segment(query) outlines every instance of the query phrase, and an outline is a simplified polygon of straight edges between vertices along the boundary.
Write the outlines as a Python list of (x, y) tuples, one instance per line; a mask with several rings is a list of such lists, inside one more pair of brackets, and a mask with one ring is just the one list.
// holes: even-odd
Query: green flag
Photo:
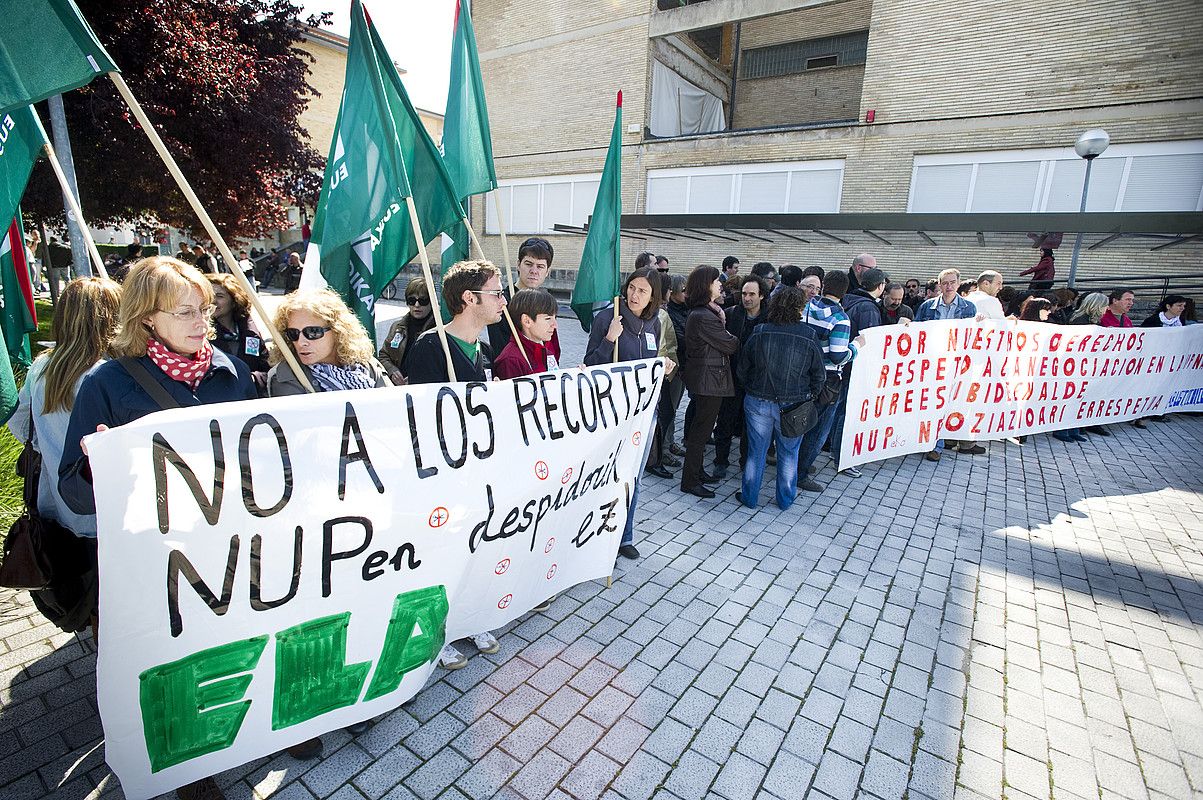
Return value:
[(0, 27), (0, 114), (85, 85), (99, 74), (118, 71), (77, 8), (71, 0), (14, 0), (3, 4), (3, 23)]
[(8, 421), (14, 413), (18, 405), (18, 390), (6, 347), (3, 341), (3, 337), (0, 337), (0, 425)]
[(622, 94), (620, 90), (617, 97), (616, 114), (604, 167), (571, 299), (571, 307), (580, 320), (584, 330), (589, 332), (593, 319), (593, 310), (596, 304), (612, 301), (619, 294), (620, 276), (621, 158), (621, 138)]
[(497, 183), (492, 152), (490, 131), (483, 84), (468, 0), (459, 0), (451, 53), (451, 68), (442, 139), (445, 163), (459, 200), (496, 189)]
[(46, 141), (46, 135), (32, 107), (24, 106), (0, 114), (0, 219), (5, 226), (15, 216), (33, 167)]
[(323, 280), (343, 297), (374, 339), (373, 307), (383, 290), (418, 251), (405, 200), (412, 192), (424, 243), (461, 223), (461, 208), (440, 155), (409, 100), (393, 63), (358, 1), (354, 0), (344, 90), (308, 251), (303, 285), (313, 285), (313, 265), (319, 265)]
[[(497, 188), (488, 117), (477, 49), (468, 0), (460, 0), (457, 4), (451, 55), (451, 67), (442, 138), (443, 158), (457, 195), (461, 201), (473, 195), (485, 193)], [(442, 253), (441, 272), (445, 273), (453, 264), (470, 258), (470, 237), (462, 224), (448, 232), (451, 243)]]
[(8, 356), (3, 366), (11, 372), (12, 365), (18, 364), (27, 368), (33, 359), (27, 334), (36, 331), (37, 327), (29, 268), (26, 258), (24, 235), (19, 213), (6, 228), (3, 240), (0, 244), (0, 282), (3, 294), (3, 310), (0, 314), (0, 322)]

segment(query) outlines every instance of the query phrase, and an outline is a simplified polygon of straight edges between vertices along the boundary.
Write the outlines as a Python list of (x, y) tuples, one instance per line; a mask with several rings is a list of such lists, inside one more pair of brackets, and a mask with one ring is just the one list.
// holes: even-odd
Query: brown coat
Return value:
[(683, 360), (682, 377), (692, 396), (730, 397), (735, 395), (734, 382), (729, 358), (740, 348), (740, 339), (727, 331), (719, 317), (709, 306), (691, 309), (686, 322), (683, 348), (686, 354)]

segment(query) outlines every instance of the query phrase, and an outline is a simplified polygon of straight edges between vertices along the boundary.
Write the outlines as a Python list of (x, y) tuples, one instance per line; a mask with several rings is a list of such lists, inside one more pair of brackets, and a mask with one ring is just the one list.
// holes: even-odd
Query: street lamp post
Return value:
[[(1086, 166), (1079, 212), (1083, 214), (1086, 210), (1090, 176), (1093, 160), (1104, 152), (1109, 145), (1110, 139), (1106, 131), (1099, 129), (1090, 129), (1081, 134), (1075, 144), (1074, 148), (1077, 155), (1086, 160)], [(1079, 255), (1084, 233), (1080, 229), (1076, 236), (1072, 256), (1068, 284), (1069, 288), (1074, 288)]]

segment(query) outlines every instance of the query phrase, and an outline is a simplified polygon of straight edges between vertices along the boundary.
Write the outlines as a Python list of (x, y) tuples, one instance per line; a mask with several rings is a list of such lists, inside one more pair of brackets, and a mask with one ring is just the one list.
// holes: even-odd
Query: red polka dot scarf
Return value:
[(212, 348), (207, 340), (202, 347), (191, 359), (173, 352), (152, 336), (148, 341), (147, 354), (156, 365), (167, 375), (174, 380), (186, 383), (194, 393), (201, 380), (209, 370), (212, 360)]

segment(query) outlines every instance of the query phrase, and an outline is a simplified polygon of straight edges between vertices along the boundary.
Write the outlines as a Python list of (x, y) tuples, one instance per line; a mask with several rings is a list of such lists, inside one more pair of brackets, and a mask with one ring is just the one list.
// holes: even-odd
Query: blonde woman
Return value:
[[(213, 288), (205, 276), (194, 267), (173, 258), (155, 256), (133, 264), (122, 286), (117, 331), (110, 348), (114, 358), (95, 368), (83, 380), (70, 415), (58, 477), (63, 500), (76, 515), (95, 515), (91, 469), (81, 439), (94, 432), (125, 424), (166, 407), (153, 396), (164, 392), (174, 404), (183, 407), (256, 398), (255, 389), (247, 365), (212, 347)], [(176, 790), (181, 798), (223, 796), (212, 778), (206, 778)], [(289, 749), (296, 757), (316, 757), (321, 751), (321, 741), (316, 739)]]
[(21, 442), (32, 443), (43, 459), (38, 487), (38, 510), (41, 516), (54, 520), (81, 537), (96, 537), (95, 516), (77, 514), (67, 507), (58, 491), (58, 472), (64, 449), (71, 412), (85, 374), (109, 358), (110, 346), (117, 329), (121, 287), (114, 281), (103, 278), (81, 278), (68, 283), (59, 298), (52, 328), (56, 346), (34, 360), (19, 395), (19, 406), (7, 425)]
[[(274, 322), (288, 346), (295, 354), (311, 384), (317, 392), (386, 387), (392, 385), (384, 368), (374, 356), (374, 347), (362, 325), (337, 294), (327, 289), (298, 291), (285, 297), (276, 312)], [(274, 364), (268, 375), (268, 394), (273, 397), (306, 393), (305, 388), (283, 357), (278, 344), (270, 356)]]
[(1107, 294), (1095, 292), (1087, 295), (1081, 302), (1077, 310), (1071, 318), (1069, 324), (1082, 325), (1098, 325), (1109, 304)]

